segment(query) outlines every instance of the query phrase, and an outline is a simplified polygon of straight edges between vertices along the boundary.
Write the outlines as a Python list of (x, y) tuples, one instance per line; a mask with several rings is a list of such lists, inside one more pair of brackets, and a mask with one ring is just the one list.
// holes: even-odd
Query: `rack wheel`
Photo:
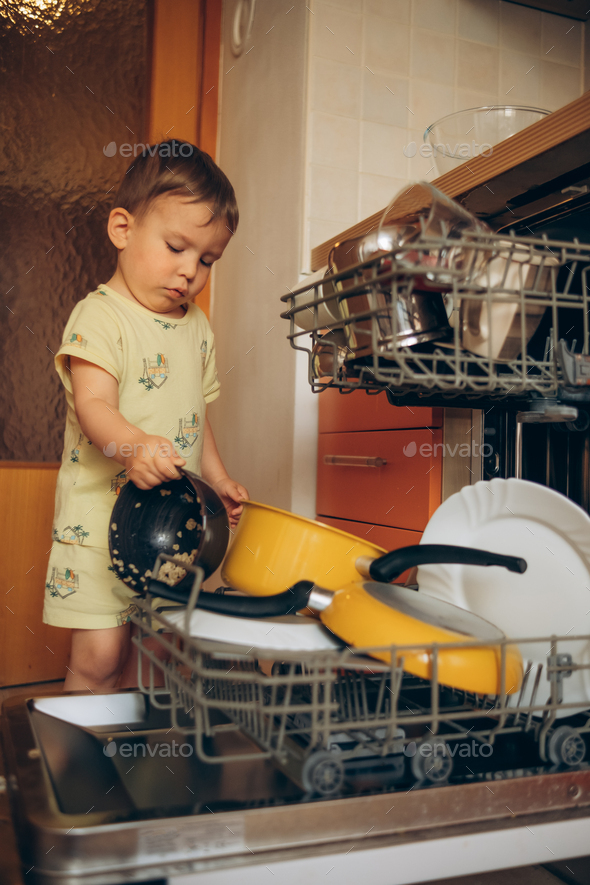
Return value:
[(583, 738), (575, 729), (570, 726), (564, 725), (559, 727), (551, 734), (548, 744), (548, 754), (551, 761), (556, 765), (564, 764), (568, 766), (573, 767), (581, 763), (586, 755), (586, 746)]
[(333, 752), (321, 750), (309, 756), (305, 761), (302, 768), (302, 780), (304, 788), (309, 792), (325, 796), (333, 796), (341, 791), (344, 781), (344, 767), (342, 761)]
[(442, 784), (447, 782), (452, 771), (453, 765), (453, 760), (448, 751), (448, 745), (442, 739), (436, 739), (431, 742), (427, 742), (432, 748), (432, 753), (427, 756), (423, 756), (420, 752), (420, 745), (418, 746), (417, 751), (411, 759), (411, 770), (416, 780), (434, 784)]

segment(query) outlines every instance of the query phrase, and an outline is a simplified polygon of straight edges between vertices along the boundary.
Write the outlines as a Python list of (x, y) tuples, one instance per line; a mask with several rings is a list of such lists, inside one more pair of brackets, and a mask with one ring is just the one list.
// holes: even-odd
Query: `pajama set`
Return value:
[(43, 617), (44, 623), (67, 628), (99, 629), (124, 625), (133, 609), (134, 591), (117, 578), (109, 556), (108, 535), (111, 513), (118, 494), (128, 480), (124, 469), (113, 457), (116, 442), (100, 451), (82, 432), (75, 413), (69, 359), (73, 355), (103, 368), (117, 380), (119, 388), (119, 410), (129, 423), (146, 433), (167, 438), (185, 460), (187, 469), (200, 475), (206, 406), (219, 395), (213, 334), (204, 312), (191, 302), (184, 317), (170, 320), (132, 301), (104, 284), (76, 305), (68, 321), (61, 346), (55, 358), (56, 368), (66, 391), (67, 411), (64, 447), (57, 483), (52, 547), (49, 556)]

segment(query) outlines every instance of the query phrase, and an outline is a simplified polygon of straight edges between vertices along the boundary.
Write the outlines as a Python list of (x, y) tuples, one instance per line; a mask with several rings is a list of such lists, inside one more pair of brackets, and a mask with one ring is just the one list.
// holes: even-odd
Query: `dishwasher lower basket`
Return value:
[[(281, 315), (290, 321), (289, 339), (293, 347), (308, 354), (310, 385), (316, 393), (330, 386), (346, 389), (387, 390), (392, 400), (410, 394), (448, 399), (484, 397), (488, 399), (555, 397), (567, 391), (579, 394), (590, 376), (588, 337), (590, 245), (539, 238), (489, 234), (455, 239), (425, 237), (391, 253), (384, 253), (281, 297), (289, 308)], [(407, 329), (422, 321), (421, 313), (435, 310), (428, 302), (443, 298), (449, 324), (421, 337), (428, 340), (408, 347)], [(490, 330), (497, 321), (504, 328), (493, 333), (501, 338), (509, 328), (505, 317), (513, 317), (511, 356), (501, 361)]]
[[(546, 664), (527, 665), (520, 693), (508, 694), (502, 674), (503, 692), (497, 696), (476, 695), (439, 685), (437, 677), (438, 644), (419, 647), (431, 657), (431, 680), (418, 679), (403, 671), (403, 654), (418, 646), (391, 646), (391, 665), (367, 656), (368, 649), (301, 652), (268, 651), (217, 643), (190, 636), (187, 627), (198, 612), (187, 608), (182, 629), (171, 624), (164, 611), (154, 611), (149, 598), (137, 598), (138, 613), (131, 616), (139, 631), (133, 639), (139, 650), (140, 688), (156, 707), (169, 709), (174, 729), (193, 736), (198, 758), (212, 765), (269, 758), (310, 795), (335, 796), (355, 780), (373, 787), (389, 788), (397, 783), (444, 784), (461, 771), (465, 779), (486, 777), (494, 770), (583, 766), (590, 734), (590, 713), (583, 702), (563, 703), (563, 680), (590, 668), (558, 649), (573, 636), (518, 641), (547, 643)], [(211, 739), (227, 730), (239, 730), (256, 743), (261, 751), (250, 755), (213, 755)], [(147, 684), (141, 684), (142, 658), (149, 662)], [(507, 640), (501, 644), (500, 665), (504, 675)], [(149, 636), (158, 643), (159, 655), (145, 643)], [(156, 674), (163, 673), (164, 687), (156, 687)], [(178, 724), (189, 714), (191, 726)], [(587, 645), (590, 636), (574, 638)], [(486, 643), (454, 643), (469, 647)]]

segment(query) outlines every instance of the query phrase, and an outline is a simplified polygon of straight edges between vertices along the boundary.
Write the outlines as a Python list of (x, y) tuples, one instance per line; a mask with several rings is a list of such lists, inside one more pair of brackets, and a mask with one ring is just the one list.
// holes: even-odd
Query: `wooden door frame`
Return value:
[[(191, 142), (215, 159), (217, 147), (217, 129), (219, 106), (219, 67), (221, 44), (222, 0), (174, 0), (172, 15), (170, 0), (150, 0), (148, 18), (149, 72), (150, 91), (147, 106), (146, 133), (150, 144), (173, 137)], [(210, 309), (210, 281), (194, 301), (209, 315)]]

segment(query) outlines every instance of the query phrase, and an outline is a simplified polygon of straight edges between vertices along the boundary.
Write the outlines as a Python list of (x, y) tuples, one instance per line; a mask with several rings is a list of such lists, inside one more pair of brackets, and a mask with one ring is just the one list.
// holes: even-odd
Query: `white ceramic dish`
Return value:
[[(190, 635), (198, 638), (260, 649), (299, 651), (319, 651), (339, 649), (344, 646), (338, 639), (317, 620), (299, 614), (267, 619), (253, 619), (234, 617), (196, 609), (191, 616)], [(185, 609), (172, 612), (163, 612), (164, 616), (176, 626), (184, 631)]]
[[(528, 247), (519, 247), (509, 240), (500, 242), (501, 249), (473, 279), (473, 285), (491, 293), (493, 301), (477, 300), (462, 298), (460, 307), (461, 346), (472, 353), (501, 361), (514, 360), (522, 352), (522, 316), (520, 303), (505, 299), (511, 295), (520, 295), (522, 289), (539, 293), (550, 292), (554, 277), (550, 269), (559, 265), (558, 257), (542, 254), (534, 255)], [(546, 305), (536, 304), (530, 296), (526, 303), (525, 330), (524, 340), (526, 345), (536, 330), (546, 310)]]
[[(523, 557), (529, 565), (524, 575), (511, 573), (502, 568), (453, 565), (419, 566), (417, 580), (421, 591), (471, 611), (496, 625), (511, 639), (590, 634), (590, 517), (579, 507), (561, 494), (538, 484), (516, 479), (496, 479), (466, 487), (445, 501), (431, 517), (420, 543), (468, 546)], [(534, 664), (522, 702), (529, 703), (537, 663), (543, 667), (535, 704), (547, 703), (550, 691), (545, 667), (551, 644), (520, 642), (519, 647), (527, 670), (529, 660)], [(590, 670), (575, 671), (563, 681), (563, 703), (582, 704), (579, 708), (561, 710), (557, 716), (566, 716), (590, 707)], [(590, 641), (568, 640), (558, 643), (557, 651), (570, 653), (576, 663), (590, 665)]]
[[(336, 299), (318, 303), (315, 299), (326, 297), (334, 292), (333, 287), (327, 284), (314, 289), (315, 285), (331, 272), (327, 266), (308, 276), (303, 282), (310, 285), (307, 290), (296, 295), (290, 307), (307, 308), (298, 310), (294, 317), (295, 323), (298, 327), (308, 331), (330, 325), (341, 318)], [(303, 284), (299, 282), (297, 289)]]

